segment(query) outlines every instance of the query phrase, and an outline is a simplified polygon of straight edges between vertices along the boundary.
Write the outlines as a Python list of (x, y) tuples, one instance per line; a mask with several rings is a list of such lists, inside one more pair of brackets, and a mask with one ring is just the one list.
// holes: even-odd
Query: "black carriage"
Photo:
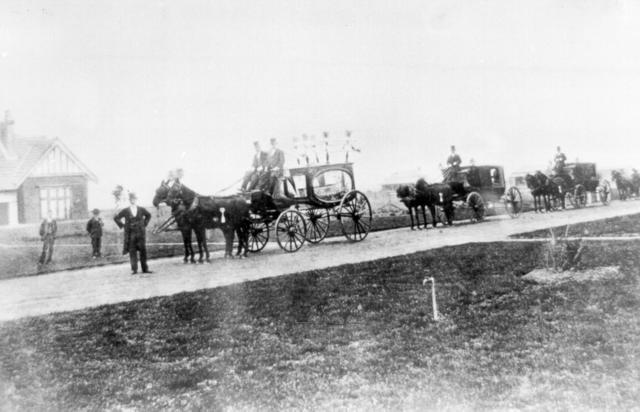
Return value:
[(563, 169), (562, 173), (554, 175), (554, 179), (560, 179), (559, 191), (561, 196), (572, 205), (576, 208), (586, 207), (588, 194), (592, 194), (595, 198), (605, 205), (609, 203), (611, 196), (611, 190), (610, 183), (605, 179), (600, 179), (597, 173), (595, 163), (567, 163)]
[(466, 208), (470, 211), (473, 220), (480, 220), (484, 218), (487, 208), (492, 208), (497, 204), (504, 204), (505, 211), (514, 219), (522, 213), (523, 202), (520, 190), (516, 186), (506, 187), (504, 171), (502, 166), (489, 165), (473, 166), (462, 166), (455, 177), (455, 181), (449, 183), (454, 191), (454, 202), (457, 208), (461, 207)]
[(274, 233), (279, 246), (287, 252), (294, 252), (300, 249), (305, 242), (317, 243), (323, 240), (328, 234), (332, 217), (338, 221), (346, 238), (355, 242), (364, 240), (370, 231), (372, 219), (372, 210), (368, 199), (365, 194), (355, 189), (355, 184), (352, 163), (309, 166), (289, 169), (288, 174), (283, 180), (282, 190), (285, 195), (275, 199), (263, 192), (253, 192), (250, 196), (251, 210), (251, 227), (249, 235), (249, 251), (254, 252), (262, 251), (269, 239), (270, 233)]

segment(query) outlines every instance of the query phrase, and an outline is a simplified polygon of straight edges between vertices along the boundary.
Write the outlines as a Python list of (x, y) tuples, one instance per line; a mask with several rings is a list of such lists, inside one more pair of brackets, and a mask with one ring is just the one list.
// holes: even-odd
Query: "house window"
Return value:
[(40, 197), (41, 217), (43, 218), (47, 216), (47, 211), (52, 210), (52, 216), (57, 219), (69, 219), (70, 217), (72, 196), (70, 187), (61, 187), (50, 187), (40, 188)]

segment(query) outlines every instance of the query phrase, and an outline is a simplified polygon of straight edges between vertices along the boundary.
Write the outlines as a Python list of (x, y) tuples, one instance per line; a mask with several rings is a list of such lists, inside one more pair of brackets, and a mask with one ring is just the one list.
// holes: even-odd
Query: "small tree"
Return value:
[(565, 232), (564, 238), (557, 238), (552, 229), (549, 229), (551, 236), (545, 252), (545, 261), (547, 269), (549, 269), (557, 272), (576, 269), (580, 265), (580, 260), (584, 250), (584, 246), (582, 238), (574, 239), (569, 239), (567, 236), (569, 230), (569, 226), (567, 225)]

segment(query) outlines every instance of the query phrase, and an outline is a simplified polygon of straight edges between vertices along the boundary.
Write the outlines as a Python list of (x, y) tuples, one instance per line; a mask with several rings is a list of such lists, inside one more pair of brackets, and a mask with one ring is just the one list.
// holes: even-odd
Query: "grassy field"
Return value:
[(541, 230), (510, 236), (514, 238), (547, 238), (551, 237), (550, 229), (556, 237), (568, 236), (571, 237), (579, 237), (584, 236), (591, 237), (614, 236), (640, 236), (640, 214), (635, 214), (618, 217), (609, 218), (596, 221), (577, 224), (559, 226), (548, 229)]
[[(521, 409), (537, 410), (634, 409), (640, 405), (640, 288), (640, 241), (602, 245), (584, 253), (584, 266), (619, 265), (624, 276), (616, 280), (543, 286), (525, 283), (520, 276), (541, 265), (544, 245), (515, 243), (471, 244), (212, 289), (0, 324), (0, 409), (55, 410), (140, 408), (146, 410), (280, 410), (295, 409), (336, 410), (466, 410)], [(432, 321), (429, 293), (421, 284), (426, 275), (436, 277), (442, 321)]]

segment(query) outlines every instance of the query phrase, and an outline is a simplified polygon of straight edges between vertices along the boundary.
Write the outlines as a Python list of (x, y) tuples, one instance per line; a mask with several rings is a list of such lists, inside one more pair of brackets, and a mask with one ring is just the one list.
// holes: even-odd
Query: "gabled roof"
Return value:
[(42, 159), (52, 150), (57, 147), (68, 156), (72, 159), (79, 169), (93, 181), (97, 180), (96, 176), (74, 155), (70, 151), (59, 139), (41, 138), (32, 138), (16, 137), (13, 143), (12, 151), (16, 154), (15, 158), (0, 158), (0, 190), (16, 190), (32, 172)]

